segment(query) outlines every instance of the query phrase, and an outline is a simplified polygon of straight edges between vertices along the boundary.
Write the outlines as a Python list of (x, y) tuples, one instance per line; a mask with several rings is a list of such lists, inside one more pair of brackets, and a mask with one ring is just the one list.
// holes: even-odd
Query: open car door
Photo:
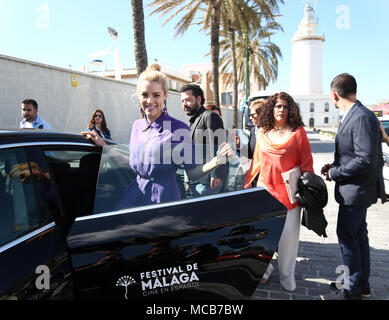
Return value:
[[(123, 189), (135, 179), (135, 175), (128, 166), (128, 158), (115, 154), (110, 146), (110, 151), (103, 150), (95, 201), (94, 214), (77, 218), (71, 228), (67, 238), (74, 274), (76, 297), (80, 299), (207, 299), (250, 299), (277, 248), (286, 217), (286, 208), (265, 190), (261, 188), (243, 190), (240, 181), (245, 172), (241, 157), (230, 164), (228, 178), (225, 182), (225, 188), (218, 194), (200, 197), (193, 197), (182, 187), (183, 200), (117, 210), (117, 205), (123, 196)], [(177, 173), (177, 180), (180, 184), (183, 180), (183, 169)]]

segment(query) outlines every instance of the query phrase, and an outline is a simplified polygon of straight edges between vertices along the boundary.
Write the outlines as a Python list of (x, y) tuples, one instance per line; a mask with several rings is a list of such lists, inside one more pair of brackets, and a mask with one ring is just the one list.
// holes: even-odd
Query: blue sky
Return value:
[[(107, 32), (107, 26), (119, 29), (121, 62), (127, 68), (135, 67), (133, 52), (133, 39), (130, 0), (0, 0), (0, 54), (8, 55), (57, 66), (79, 70), (84, 65), (89, 65), (90, 54), (107, 48), (113, 43)], [(357, 97), (366, 104), (371, 104), (383, 99), (389, 99), (389, 18), (389, 0), (318, 0), (316, 14), (319, 18), (319, 32), (325, 34), (326, 40), (323, 47), (323, 93), (327, 93), (331, 78), (342, 72), (349, 72), (357, 78), (359, 88)], [(174, 20), (161, 29), (162, 21), (156, 16), (149, 16), (151, 9), (146, 7), (146, 41), (149, 63), (155, 59), (180, 70), (183, 64), (209, 62), (210, 58), (205, 56), (209, 50), (210, 38), (204, 33), (200, 32), (198, 26), (193, 26), (183, 37), (174, 38)], [(276, 84), (272, 85), (269, 89), (289, 91), (289, 84), (291, 49), (290, 40), (302, 17), (303, 5), (302, 0), (285, 0), (286, 4), (281, 6), (281, 15), (279, 20), (285, 31), (271, 38), (282, 50), (283, 57), (279, 65), (279, 76)], [(103, 59), (109, 68), (113, 68), (113, 57), (104, 55)], [(145, 5), (151, 1), (145, 0)]]

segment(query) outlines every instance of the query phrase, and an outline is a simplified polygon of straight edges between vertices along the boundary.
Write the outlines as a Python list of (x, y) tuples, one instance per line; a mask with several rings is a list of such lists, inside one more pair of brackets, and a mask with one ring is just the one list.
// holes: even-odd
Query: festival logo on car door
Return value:
[[(188, 264), (181, 266), (176, 266), (142, 272), (139, 275), (140, 288), (143, 296), (158, 295), (189, 288), (199, 287), (199, 279), (196, 273), (198, 269), (198, 263), (194, 263), (192, 264)], [(128, 299), (127, 293), (128, 287), (138, 282), (133, 277), (127, 276), (123, 276), (117, 280), (116, 285), (118, 287), (125, 287), (125, 292), (124, 297)]]

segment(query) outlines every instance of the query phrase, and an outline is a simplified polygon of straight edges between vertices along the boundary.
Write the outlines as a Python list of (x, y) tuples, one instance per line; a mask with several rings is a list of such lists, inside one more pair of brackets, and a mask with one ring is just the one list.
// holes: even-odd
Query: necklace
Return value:
[(275, 133), (283, 135), (283, 134), (290, 133), (291, 131), (289, 127), (280, 127), (282, 128), (273, 127), (273, 130)]

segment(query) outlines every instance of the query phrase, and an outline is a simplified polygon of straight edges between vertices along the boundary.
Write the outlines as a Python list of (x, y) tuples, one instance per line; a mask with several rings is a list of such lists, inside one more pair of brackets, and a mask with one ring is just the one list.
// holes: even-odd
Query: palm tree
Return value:
[[(270, 41), (270, 38), (276, 31), (283, 30), (280, 24), (274, 21), (270, 21), (264, 26), (259, 28), (259, 30), (250, 30), (247, 32), (238, 32), (236, 36), (236, 53), (238, 82), (242, 84), (245, 80), (246, 72), (245, 68), (246, 54), (246, 40), (248, 34), (248, 55), (249, 77), (251, 72), (256, 80), (258, 81), (260, 88), (266, 89), (270, 81), (276, 81), (278, 74), (278, 59), (283, 57), (278, 46)], [(227, 35), (223, 32), (224, 39), (220, 43), (221, 52), (220, 67), (222, 73), (228, 73), (231, 69), (232, 63), (231, 44)], [(232, 83), (232, 76), (230, 73), (226, 81)], [(250, 90), (248, 87), (248, 94), (250, 94)]]
[(238, 82), (236, 62), (235, 35), (237, 30), (247, 30), (251, 21), (255, 23), (255, 18), (257, 15), (256, 11), (249, 7), (247, 5), (246, 1), (223, 0), (222, 6), (223, 4), (222, 17), (222, 24), (224, 33), (228, 39), (230, 43), (230, 47), (232, 66), (233, 92), (233, 115), (234, 113), (233, 122), (233, 127), (236, 128), (238, 127), (238, 115), (237, 111), (238, 93)]
[[(219, 94), (219, 57), (220, 49), (219, 38), (220, 28), (222, 25), (224, 30), (230, 30), (230, 39), (233, 48), (235, 34), (236, 30), (244, 29), (248, 30), (250, 25), (254, 27), (259, 26), (259, 12), (268, 19), (272, 18), (273, 11), (278, 10), (278, 2), (283, 2), (283, 0), (169, 0), (154, 0), (148, 5), (158, 7), (150, 14), (160, 13), (159, 17), (163, 17), (170, 13), (172, 14), (164, 21), (163, 26), (175, 17), (184, 12), (184, 15), (174, 28), (176, 31), (176, 36), (183, 35), (188, 28), (193, 24), (202, 25), (201, 31), (210, 29), (211, 43), (211, 52), (213, 83), (213, 89), (215, 97), (215, 104), (220, 107)], [(237, 84), (236, 85), (236, 105), (235, 109), (237, 110)], [(202, 13), (204, 13), (200, 18), (195, 18)], [(236, 122), (237, 124), (237, 111), (236, 112)], [(197, 19), (197, 23), (193, 21)]]
[(222, 21), (224, 37), (229, 39), (230, 47), (232, 69), (233, 91), (234, 129), (238, 127), (238, 114), (237, 110), (238, 98), (238, 82), (236, 60), (235, 33), (239, 31), (240, 33), (245, 32), (247, 33), (249, 29), (256, 29), (260, 28), (260, 22), (263, 17), (268, 21), (274, 20), (274, 14), (279, 12), (278, 1), (283, 3), (283, 0), (245, 0), (241, 1), (231, 0), (224, 0), (222, 3)]
[(220, 107), (219, 90), (219, 62), (220, 48), (219, 39), (220, 23), (221, 5), (220, 0), (211, 0), (210, 4), (212, 8), (211, 31), (211, 40), (212, 62), (213, 86), (214, 95), (215, 99), (215, 103), (217, 107)]
[[(213, 79), (213, 89), (215, 97), (215, 104), (220, 107), (219, 94), (219, 40), (221, 0), (153, 0), (148, 6), (158, 7), (149, 14), (161, 13), (159, 17), (162, 17), (170, 13), (172, 14), (164, 21), (163, 26), (176, 16), (184, 12), (186, 12), (180, 21), (176, 25), (174, 28), (176, 31), (176, 36), (182, 36), (192, 24), (204, 26), (200, 29), (203, 31), (210, 28), (211, 44), (211, 55)], [(197, 23), (193, 21), (198, 20)], [(199, 13), (201, 16), (198, 18)]]
[(144, 17), (143, 4), (143, 0), (131, 0), (132, 10), (132, 17), (134, 37), (134, 50), (136, 65), (137, 73), (138, 77), (147, 67), (148, 63), (146, 46), (145, 39)]

